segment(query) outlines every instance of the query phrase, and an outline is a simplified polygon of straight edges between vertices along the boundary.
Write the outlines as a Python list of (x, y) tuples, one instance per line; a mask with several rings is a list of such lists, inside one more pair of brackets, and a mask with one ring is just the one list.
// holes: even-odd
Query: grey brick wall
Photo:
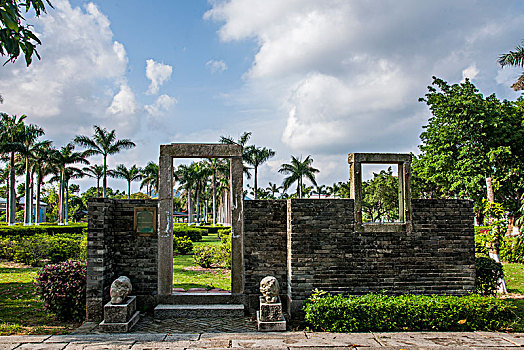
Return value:
[(139, 304), (146, 308), (154, 305), (157, 288), (157, 236), (140, 237), (133, 230), (134, 207), (157, 206), (157, 200), (118, 200), (94, 198), (88, 201), (88, 234), (87, 267), (88, 274), (87, 289), (87, 320), (92, 321), (100, 321), (103, 317), (103, 305), (110, 300), (109, 289), (113, 280), (122, 275), (128, 276), (131, 280), (133, 287), (132, 295), (137, 295)]
[[(391, 294), (411, 293), (420, 294), (444, 294), (463, 295), (474, 291), (474, 239), (472, 202), (463, 200), (412, 200), (413, 223), (411, 232), (354, 232), (353, 200), (335, 199), (331, 200), (293, 199), (284, 204), (280, 201), (246, 201), (244, 216), (245, 235), (244, 239), (245, 251), (246, 293), (257, 293), (256, 285), (264, 275), (274, 274), (282, 285), (281, 291), (288, 299), (290, 312), (294, 313), (315, 287), (333, 293), (361, 294), (384, 291)], [(282, 230), (286, 229), (286, 249), (278, 249), (282, 244)], [(271, 238), (277, 245), (271, 246), (261, 236)], [(287, 211), (286, 222), (283, 215), (277, 213), (282, 210)], [(283, 258), (287, 263), (286, 269), (282, 269)]]
[(252, 201), (244, 201), (244, 255), (245, 277), (245, 293), (247, 297), (248, 307), (253, 310), (258, 308), (258, 299), (260, 295), (259, 288), (259, 284), (262, 278), (272, 274), (279, 281), (282, 293), (285, 294), (287, 287), (287, 249), (286, 226), (286, 209), (287, 203), (283, 200), (254, 200)]

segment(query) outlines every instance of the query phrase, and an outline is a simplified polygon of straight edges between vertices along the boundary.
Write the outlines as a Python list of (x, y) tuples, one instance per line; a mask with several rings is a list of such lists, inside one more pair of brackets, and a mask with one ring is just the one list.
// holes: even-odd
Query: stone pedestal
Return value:
[(109, 301), (104, 307), (104, 320), (99, 324), (101, 331), (112, 333), (124, 333), (129, 331), (139, 320), (139, 313), (136, 309), (136, 296), (128, 296), (123, 304), (113, 304)]
[(286, 321), (283, 315), (281, 302), (279, 296), (278, 303), (266, 303), (265, 298), (260, 296), (260, 308), (257, 312), (257, 319), (258, 331), (266, 332), (273, 331), (286, 331)]

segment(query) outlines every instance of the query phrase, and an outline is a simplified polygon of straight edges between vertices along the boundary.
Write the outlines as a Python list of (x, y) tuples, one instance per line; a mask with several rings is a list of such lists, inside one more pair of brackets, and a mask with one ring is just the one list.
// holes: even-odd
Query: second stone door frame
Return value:
[(160, 146), (159, 169), (159, 183), (158, 234), (158, 296), (172, 295), (173, 276), (173, 158), (226, 158), (230, 160), (231, 241), (231, 294), (242, 294), (244, 290), (243, 225), (243, 177), (242, 146), (235, 144), (172, 143)]

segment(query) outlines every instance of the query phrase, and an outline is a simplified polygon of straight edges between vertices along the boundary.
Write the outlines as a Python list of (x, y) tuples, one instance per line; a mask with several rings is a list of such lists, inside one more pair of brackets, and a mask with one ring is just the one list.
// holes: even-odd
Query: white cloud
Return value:
[(206, 62), (206, 67), (213, 73), (222, 72), (228, 69), (227, 64), (222, 60), (208, 60), (210, 61)]
[[(53, 4), (54, 8), (40, 18), (30, 20), (35, 26), (43, 43), (38, 49), (43, 60), (34, 60), (30, 67), (26, 68), (21, 59), (14, 64), (9, 64), (0, 69), (0, 90), (5, 100), (1, 110), (10, 114), (28, 114), (30, 122), (43, 126), (48, 138), (52, 139), (58, 144), (63, 144), (81, 130), (89, 129), (93, 124), (110, 125), (126, 125), (125, 121), (106, 113), (117, 110), (117, 100), (123, 99), (123, 95), (132, 93), (129, 87), (122, 88), (112, 103), (113, 95), (100, 93), (123, 81), (128, 61), (125, 49), (121, 43), (114, 41), (108, 18), (99, 11), (95, 4), (89, 3), (83, 8), (71, 6), (68, 0), (54, 0)], [(133, 132), (137, 125), (127, 127), (127, 132)]]
[(472, 64), (462, 71), (462, 82), (465, 82), (465, 79), (468, 78), (470, 79), (468, 80), (472, 80), (476, 78), (479, 72), (479, 71), (477, 68), (475, 63)]
[(136, 113), (137, 107), (137, 103), (135, 97), (135, 95), (131, 89), (127, 84), (124, 83), (120, 85), (120, 89), (118, 93), (114, 96), (111, 105), (107, 109), (107, 113), (114, 115), (132, 115)]
[(151, 82), (149, 87), (148, 93), (153, 94), (158, 93), (160, 86), (165, 82), (170, 79), (173, 70), (172, 66), (156, 62), (152, 59), (148, 59), (146, 62), (146, 76)]
[[(286, 120), (281, 131), (281, 141), (294, 152), (317, 152), (323, 154), (343, 154), (352, 151), (416, 151), (418, 137), (429, 114), (418, 98), (424, 95), (433, 74), (453, 83), (466, 76), (474, 78), (479, 87), (506, 79), (497, 76), (496, 57), (520, 40), (520, 29), (524, 23), (524, 15), (515, 15), (515, 8), (500, 6), (487, 0), (479, 0), (474, 3), (450, 1), (432, 2), (384, 0), (380, 4), (348, 0), (275, 0), (259, 1), (231, 0), (214, 2), (203, 18), (222, 23), (217, 33), (223, 42), (250, 40), (257, 44), (251, 67), (244, 73), (245, 83), (240, 96), (229, 93), (223, 94), (230, 100), (235, 97), (237, 103), (265, 105), (277, 111), (272, 124), (281, 125), (276, 120)], [(273, 134), (280, 131), (272, 127)]]
[(144, 107), (150, 116), (157, 117), (162, 116), (173, 108), (177, 103), (176, 99), (165, 94), (159, 96), (155, 102), (151, 105), (145, 105)]

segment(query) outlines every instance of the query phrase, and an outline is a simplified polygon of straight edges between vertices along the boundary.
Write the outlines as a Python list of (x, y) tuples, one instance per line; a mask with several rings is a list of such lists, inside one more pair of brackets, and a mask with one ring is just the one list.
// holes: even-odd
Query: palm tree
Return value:
[(298, 197), (302, 198), (303, 177), (307, 178), (316, 186), (315, 174), (320, 171), (312, 166), (313, 159), (309, 156), (303, 161), (300, 160), (292, 155), (291, 162), (282, 164), (278, 172), (285, 174), (289, 174), (289, 176), (284, 179), (283, 186), (285, 192), (294, 182), (297, 182), (297, 187)]
[(216, 158), (211, 158), (207, 160), (207, 167), (211, 170), (212, 174), (212, 218), (213, 226), (217, 225), (216, 224), (216, 216), (217, 210), (216, 206), (217, 188), (217, 176), (219, 172), (222, 174), (228, 171), (227, 163), (223, 160)]
[[(515, 51), (509, 51), (508, 53), (504, 54), (499, 57), (498, 62), (501, 67), (509, 66), (524, 67), (524, 47), (518, 45), (515, 47)], [(524, 72), (511, 87), (516, 91), (524, 89)]]
[(8, 214), (8, 221), (9, 225), (15, 225), (16, 203), (15, 174), (15, 154), (23, 150), (22, 139), (24, 128), (24, 123), (25, 115), (18, 117), (16, 115), (10, 116), (5, 113), (0, 113), (0, 152), (9, 154), (9, 189), (7, 198), (8, 202), (7, 210)]
[(195, 197), (196, 195), (196, 190), (198, 178), (197, 179), (196, 163), (192, 163), (189, 165), (180, 165), (177, 169), (175, 173), (175, 177), (181, 185), (179, 189), (186, 189), (187, 202), (188, 225), (193, 222), (193, 212), (192, 195), (192, 191), (195, 190)]
[[(232, 137), (230, 136), (225, 137), (223, 136), (220, 137), (220, 143), (225, 144), (233, 144), (240, 145), (242, 148), (242, 155), (243, 163), (247, 163), (248, 161), (248, 156), (247, 149), (246, 145), (251, 136), (252, 132), (244, 132), (237, 141), (234, 141)], [(251, 178), (251, 175), (249, 171), (251, 169), (244, 164), (243, 167), (243, 171), (246, 176), (247, 180)]]
[(97, 182), (97, 199), (99, 196), (99, 188), (100, 188), (99, 184), (100, 180), (103, 176), (104, 170), (103, 166), (94, 164), (88, 167), (85, 167), (82, 169), (85, 175), (92, 178), (96, 178)]
[(128, 184), (128, 199), (131, 199), (131, 182), (140, 180), (142, 177), (142, 169), (135, 166), (137, 165), (132, 165), (131, 168), (126, 168), (124, 164), (120, 164), (112, 173), (112, 177), (125, 179)]
[(246, 152), (247, 156), (246, 159), (247, 164), (252, 165), (254, 169), (254, 199), (257, 200), (257, 193), (258, 187), (257, 185), (258, 167), (275, 155), (274, 151), (265, 147), (260, 147), (250, 146), (246, 148)]
[(278, 186), (278, 185), (271, 182), (269, 182), (269, 186), (265, 189), (269, 192), (271, 192), (271, 196), (274, 200), (276, 198), (275, 194), (278, 194), (280, 190), (281, 188), (282, 190), (282, 186)]
[(135, 143), (128, 139), (117, 140), (115, 130), (109, 131), (96, 125), (95, 124), (93, 137), (83, 136), (82, 135), (75, 137), (74, 142), (86, 148), (85, 153), (87, 157), (98, 154), (103, 155), (103, 166), (104, 170), (103, 179), (103, 197), (106, 198), (107, 178), (107, 156), (118, 153), (124, 149), (129, 149), (135, 147)]
[(196, 204), (197, 214), (196, 212), (197, 223), (200, 223), (200, 218), (201, 214), (200, 207), (200, 202), (202, 195), (205, 191), (205, 187), (210, 176), (212, 175), (211, 170), (206, 164), (205, 162), (197, 162), (191, 164), (190, 169), (194, 174), (195, 194), (196, 200)]
[(52, 142), (47, 140), (45, 141), (37, 142), (37, 139), (44, 134), (43, 129), (35, 125), (32, 124), (28, 125), (24, 125), (24, 129), (21, 138), (22, 148), (19, 153), (22, 157), (25, 164), (25, 191), (24, 195), (25, 199), (24, 225), (30, 225), (32, 216), (32, 196), (31, 192), (32, 186), (31, 186), (33, 174), (33, 168), (31, 164), (34, 153), (36, 149), (44, 147), (49, 147)]
[(75, 164), (89, 164), (86, 158), (87, 156), (85, 152), (74, 152), (75, 146), (71, 143), (70, 143), (60, 149), (61, 150), (55, 150), (51, 156), (51, 160), (55, 167), (57, 173), (53, 180), (57, 180), (60, 182), (59, 191), (59, 224), (64, 224), (67, 220), (67, 206), (64, 202), (67, 195), (67, 183), (70, 178), (79, 177), (83, 172), (79, 169), (69, 166)]
[(322, 194), (323, 195), (324, 195), (328, 193), (328, 192), (325, 185), (315, 185), (315, 190), (312, 191), (312, 194), (314, 194), (318, 195), (319, 200)]
[(48, 143), (39, 148), (35, 149), (33, 156), (34, 166), (37, 177), (36, 182), (37, 182), (36, 199), (36, 217), (35, 221), (36, 225), (39, 225), (40, 202), (41, 192), (41, 186), (43, 182), (44, 177), (52, 173), (53, 167), (50, 161), (50, 157), (55, 150), (51, 146), (51, 142)]
[(140, 188), (146, 187), (147, 194), (150, 195), (152, 194), (153, 190), (158, 194), (159, 182), (159, 168), (157, 163), (150, 161), (142, 170), (141, 177), (142, 175), (142, 180)]

